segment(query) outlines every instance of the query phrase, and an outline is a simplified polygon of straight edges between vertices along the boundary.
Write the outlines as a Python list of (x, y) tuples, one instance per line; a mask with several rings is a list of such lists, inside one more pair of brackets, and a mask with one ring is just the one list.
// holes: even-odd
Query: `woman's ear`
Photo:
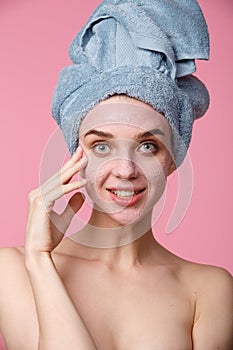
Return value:
[(168, 168), (167, 175), (168, 176), (172, 174), (176, 168), (174, 160), (171, 160), (171, 162)]

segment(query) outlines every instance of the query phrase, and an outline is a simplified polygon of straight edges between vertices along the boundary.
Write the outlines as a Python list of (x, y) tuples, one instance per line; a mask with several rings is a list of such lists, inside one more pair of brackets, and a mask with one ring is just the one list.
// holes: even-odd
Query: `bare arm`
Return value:
[(60, 243), (73, 215), (80, 207), (83, 201), (81, 195), (76, 193), (70, 200), (66, 209), (60, 216), (53, 211), (53, 206), (56, 200), (65, 194), (78, 189), (82, 184), (75, 182), (70, 182), (71, 178), (86, 164), (81, 162), (82, 156), (82, 150), (79, 148), (73, 156), (64, 166), (61, 170), (50, 179), (40, 188), (32, 191), (29, 195), (29, 212), (26, 232), (25, 249), (25, 265), (31, 285), (35, 302), (37, 312), (39, 327), (39, 350), (62, 350), (66, 349), (73, 350), (96, 350), (95, 345), (87, 328), (70, 298), (53, 262), (51, 255), (52, 250)]
[(231, 275), (223, 269), (213, 267), (203, 281), (199, 297), (197, 303), (197, 311), (195, 323), (193, 329), (193, 338), (194, 350), (233, 350), (233, 280)]
[(28, 274), (31, 282), (32, 287), (37, 310), (39, 325), (39, 350), (65, 350), (63, 349), (76, 350), (96, 350), (94, 343), (88, 330), (78, 313), (67, 292), (58, 274), (50, 256), (51, 255), (45, 253), (45, 255), (41, 255), (36, 258), (31, 258), (28, 270)]

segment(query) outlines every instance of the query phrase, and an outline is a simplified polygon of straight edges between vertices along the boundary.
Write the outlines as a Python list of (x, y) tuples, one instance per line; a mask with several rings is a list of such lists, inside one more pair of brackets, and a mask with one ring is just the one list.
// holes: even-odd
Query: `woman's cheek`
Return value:
[(163, 194), (166, 187), (167, 178), (166, 173), (167, 163), (165, 160), (161, 161), (157, 157), (153, 157), (146, 160), (141, 161), (140, 164), (143, 169), (143, 170), (146, 175), (146, 179), (148, 188), (147, 205), (151, 209), (159, 200)]
[(87, 155), (88, 161), (87, 166), (82, 171), (81, 176), (86, 179), (87, 179), (88, 182), (86, 186), (87, 191), (91, 193), (89, 193), (90, 197), (92, 192), (94, 189), (96, 192), (96, 187), (98, 187), (102, 185), (107, 176), (107, 170), (105, 165), (107, 164), (106, 159), (103, 158), (105, 157), (97, 157), (90, 152), (85, 154)]

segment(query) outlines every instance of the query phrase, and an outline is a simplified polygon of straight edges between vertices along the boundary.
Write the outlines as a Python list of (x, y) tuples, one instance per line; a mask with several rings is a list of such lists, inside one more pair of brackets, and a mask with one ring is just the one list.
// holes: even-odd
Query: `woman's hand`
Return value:
[(44, 184), (39, 188), (30, 192), (29, 197), (29, 212), (26, 230), (25, 249), (25, 266), (30, 282), (36, 307), (39, 330), (38, 344), (37, 349), (42, 350), (62, 350), (66, 349), (73, 350), (96, 350), (95, 344), (87, 327), (81, 318), (77, 310), (75, 305), (67, 292), (66, 287), (57, 270), (51, 255), (52, 251), (61, 241), (70, 223), (72, 218), (82, 205), (84, 200), (81, 193), (75, 193), (69, 201), (65, 209), (61, 215), (56, 214), (53, 209), (56, 200), (66, 194), (80, 188), (86, 184), (86, 181), (78, 182), (74, 181), (70, 182), (73, 176), (86, 166), (87, 160), (83, 155), (82, 147), (78, 147), (75, 153), (65, 165), (53, 176)]
[(73, 217), (83, 204), (84, 200), (80, 192), (76, 192), (70, 199), (65, 209), (62, 214), (58, 215), (53, 209), (56, 200), (63, 196), (63, 195), (83, 187), (87, 182), (86, 180), (70, 182), (73, 176), (86, 166), (87, 162), (87, 158), (83, 154), (83, 149), (79, 146), (73, 155), (64, 165), (61, 169), (50, 178), (40, 187), (30, 192), (28, 197), (29, 201), (29, 208), (28, 219), (26, 228), (25, 249), (25, 257), (26, 257), (32, 254), (43, 253), (51, 253), (54, 248), (59, 244), (68, 228)]

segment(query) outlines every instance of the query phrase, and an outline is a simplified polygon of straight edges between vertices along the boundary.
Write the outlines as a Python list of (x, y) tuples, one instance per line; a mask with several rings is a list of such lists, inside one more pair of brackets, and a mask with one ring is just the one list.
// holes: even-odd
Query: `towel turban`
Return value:
[(90, 110), (101, 101), (115, 94), (125, 94), (149, 104), (159, 112), (164, 114), (171, 126), (174, 138), (174, 154), (177, 167), (181, 164), (187, 151), (191, 138), (194, 120), (204, 115), (209, 105), (209, 94), (204, 84), (196, 77), (191, 74), (196, 71), (195, 59), (209, 59), (209, 36), (206, 21), (196, 0), (105, 0), (95, 10), (86, 24), (72, 41), (69, 52), (73, 64), (62, 69), (53, 97), (52, 106), (52, 114), (62, 131), (70, 153), (73, 154), (78, 144), (78, 131), (81, 121)]

